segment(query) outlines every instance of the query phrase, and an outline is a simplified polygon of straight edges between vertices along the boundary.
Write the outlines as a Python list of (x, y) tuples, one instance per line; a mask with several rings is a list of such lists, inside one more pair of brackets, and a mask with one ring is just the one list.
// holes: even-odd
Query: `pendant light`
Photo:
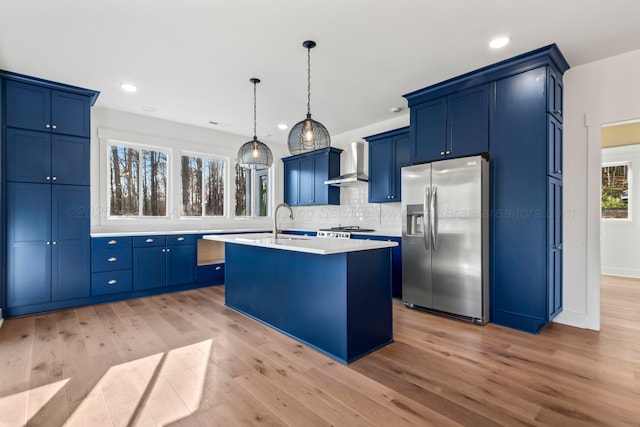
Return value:
[(271, 167), (273, 160), (272, 153), (268, 146), (257, 139), (256, 132), (256, 84), (261, 82), (256, 78), (251, 78), (250, 81), (254, 86), (254, 135), (252, 140), (247, 142), (240, 147), (237, 160), (239, 165), (243, 168), (249, 169), (260, 170), (267, 169)]
[(291, 154), (298, 154), (319, 149), (325, 148), (330, 146), (330, 136), (325, 126), (311, 118), (310, 107), (310, 50), (316, 46), (315, 41), (304, 41), (302, 46), (307, 49), (308, 53), (307, 93), (308, 97), (307, 104), (307, 117), (292, 127), (288, 137), (288, 147)]

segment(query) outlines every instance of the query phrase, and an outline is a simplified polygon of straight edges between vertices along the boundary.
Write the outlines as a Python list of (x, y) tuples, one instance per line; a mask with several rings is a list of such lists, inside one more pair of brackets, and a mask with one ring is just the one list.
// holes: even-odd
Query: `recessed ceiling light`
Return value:
[(121, 89), (127, 92), (136, 92), (137, 90), (137, 88), (134, 84), (130, 83), (121, 83), (120, 85)]
[(280, 130), (284, 130), (288, 129), (288, 125), (283, 123), (279, 124), (278, 123), (278, 127)]
[(208, 123), (215, 126), (219, 125), (219, 123), (214, 121), (209, 121)]
[(505, 36), (501, 36), (494, 39), (489, 43), (489, 46), (494, 49), (502, 48), (508, 44), (510, 40), (510, 38)]
[(146, 112), (156, 112), (156, 108), (155, 108), (151, 106), (143, 106), (142, 109)]

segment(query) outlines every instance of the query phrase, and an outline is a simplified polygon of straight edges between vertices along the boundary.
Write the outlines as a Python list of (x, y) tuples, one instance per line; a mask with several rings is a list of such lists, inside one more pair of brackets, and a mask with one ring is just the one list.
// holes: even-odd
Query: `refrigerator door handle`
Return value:
[(431, 198), (429, 217), (431, 222), (430, 226), (433, 245), (433, 249), (437, 250), (438, 243), (437, 234), (438, 236), (437, 230), (438, 224), (437, 211), (438, 207), (437, 200), (437, 187), (433, 186)]
[(423, 206), (423, 236), (426, 250), (430, 250), (430, 246), (428, 234), (430, 232), (428, 231), (431, 222), (430, 215), (428, 208), (430, 200), (430, 186), (425, 187)]

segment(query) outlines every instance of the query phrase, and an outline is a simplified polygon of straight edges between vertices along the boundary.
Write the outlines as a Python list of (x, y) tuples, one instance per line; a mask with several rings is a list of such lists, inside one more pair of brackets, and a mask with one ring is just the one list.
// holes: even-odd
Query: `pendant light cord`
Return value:
[(308, 95), (307, 110), (307, 114), (310, 115), (310, 81), (311, 77), (310, 70), (310, 52), (311, 48), (309, 46), (308, 51)]
[(256, 82), (254, 82), (254, 125), (254, 141), (257, 137), (256, 125), (257, 119), (256, 98)]

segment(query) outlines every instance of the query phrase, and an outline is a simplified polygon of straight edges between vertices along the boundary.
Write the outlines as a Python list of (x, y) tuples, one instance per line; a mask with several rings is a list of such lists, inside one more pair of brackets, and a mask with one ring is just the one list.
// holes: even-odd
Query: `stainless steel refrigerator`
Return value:
[(405, 305), (429, 310), (481, 324), (489, 322), (488, 249), (488, 191), (489, 187), (488, 160), (482, 156), (445, 160), (402, 168), (402, 297)]

